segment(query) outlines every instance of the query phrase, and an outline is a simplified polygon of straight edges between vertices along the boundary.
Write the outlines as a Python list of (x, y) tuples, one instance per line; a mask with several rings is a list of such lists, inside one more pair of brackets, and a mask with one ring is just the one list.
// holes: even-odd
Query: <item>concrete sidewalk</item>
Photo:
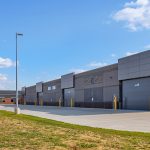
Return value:
[[(64, 107), (58, 108), (60, 107), (42, 106), (21, 105), (19, 106), (21, 109), (21, 113), (24, 114), (41, 117), (44, 118), (51, 119), (55, 120), (69, 123), (82, 125), (94, 127), (111, 129), (120, 130), (134, 131), (145, 132), (150, 132), (150, 111), (135, 111), (123, 110), (119, 110), (115, 113), (114, 110), (110, 110), (93, 108), (68, 108)], [(0, 105), (0, 110), (14, 111), (14, 105)]]

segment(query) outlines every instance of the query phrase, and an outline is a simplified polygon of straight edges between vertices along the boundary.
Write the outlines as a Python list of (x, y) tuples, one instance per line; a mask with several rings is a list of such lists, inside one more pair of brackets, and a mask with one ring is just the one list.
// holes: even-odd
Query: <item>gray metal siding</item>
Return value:
[[(57, 80), (56, 80), (44, 83), (43, 86), (43, 101), (48, 103), (57, 102), (61, 99), (62, 101), (62, 95), (61, 84), (61, 80), (59, 79)], [(57, 88), (55, 89), (48, 90), (48, 87), (51, 87), (54, 86)]]
[(61, 89), (70, 88), (74, 87), (74, 73), (72, 73), (65, 75), (61, 76)]
[(129, 80), (123, 81), (123, 108), (125, 109), (146, 110), (150, 110), (150, 77), (148, 78), (144, 78)]
[(36, 83), (36, 92), (43, 92), (43, 82), (38, 82), (40, 83)]
[(84, 102), (84, 89), (75, 89), (75, 102)]
[(119, 59), (118, 62), (118, 79), (121, 80), (131, 79), (135, 78), (146, 77), (150, 76), (150, 51), (144, 51), (146, 52), (139, 53), (134, 55)]
[(32, 86), (27, 88), (26, 89), (26, 96), (25, 94), (24, 98), (26, 102), (30, 102), (34, 103), (36, 100), (37, 99), (36, 86)]
[(114, 95), (118, 97), (119, 99), (119, 86), (117, 85), (118, 86), (114, 86), (104, 87), (103, 90), (103, 98), (104, 102), (113, 102), (113, 99)]
[[(119, 90), (118, 71), (118, 65), (116, 64), (105, 67), (101, 68), (100, 68), (90, 71), (75, 75), (75, 100), (80, 102), (89, 101), (91, 102), (92, 92), (91, 94), (92, 90), (93, 89), (98, 89), (97, 91), (95, 90), (95, 100), (97, 103), (97, 101), (100, 102), (104, 101), (108, 102), (109, 100), (111, 103), (112, 99), (112, 95), (115, 93), (119, 98)], [(100, 95), (98, 96), (96, 96), (96, 95)], [(98, 97), (100, 98), (97, 98)]]
[(115, 69), (106, 71), (103, 73), (103, 86), (105, 87), (110, 86), (114, 86), (119, 85), (118, 76), (118, 68)]
[[(72, 87), (76, 87), (74, 89), (74, 94), (73, 99), (75, 103), (75, 106), (80, 107), (102, 107), (109, 105), (109, 109), (112, 102), (112, 93), (117, 93), (119, 89), (119, 84), (117, 70), (118, 70), (118, 66), (119, 65), (116, 64), (112, 65), (96, 69), (90, 71), (75, 75), (73, 73), (66, 75), (62, 76), (62, 78), (57, 80), (50, 81), (42, 84), (42, 91), (43, 95), (39, 98), (43, 100), (43, 104), (46, 105), (58, 105), (59, 99), (64, 100), (63, 102), (66, 106), (70, 105), (69, 103), (70, 101), (70, 97), (67, 105), (65, 102), (65, 98), (66, 91), (72, 89)], [(24, 98), (33, 103), (37, 100), (36, 86), (32, 86), (34, 87), (27, 87), (26, 90), (26, 95)], [(57, 89), (52, 89), (48, 90), (48, 87), (52, 87), (53, 86), (57, 87), (55, 88)], [(65, 91), (63, 96), (62, 93), (63, 89)], [(106, 105), (102, 103), (106, 102)], [(92, 98), (93, 96), (93, 100), (92, 102)]]
[[(8, 90), (0, 90), (0, 97), (8, 98), (11, 97), (16, 97), (16, 91)], [(19, 90), (18, 94), (19, 92), (19, 96), (22, 94)]]
[(24, 95), (26, 94), (26, 87), (22, 87), (21, 93)]

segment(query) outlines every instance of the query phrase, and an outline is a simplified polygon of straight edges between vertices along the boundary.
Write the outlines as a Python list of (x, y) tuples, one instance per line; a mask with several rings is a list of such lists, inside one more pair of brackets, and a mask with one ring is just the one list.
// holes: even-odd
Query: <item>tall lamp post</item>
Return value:
[(21, 33), (16, 33), (16, 105), (15, 112), (16, 114), (20, 114), (20, 109), (18, 105), (18, 45), (17, 44), (18, 36), (23, 36), (23, 34)]

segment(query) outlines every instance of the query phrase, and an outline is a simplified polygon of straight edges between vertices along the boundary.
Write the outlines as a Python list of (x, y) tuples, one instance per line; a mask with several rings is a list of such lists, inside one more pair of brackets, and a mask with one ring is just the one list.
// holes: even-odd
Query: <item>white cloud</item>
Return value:
[(131, 6), (132, 7), (141, 6), (141, 5), (145, 6), (149, 4), (149, 0), (135, 0), (137, 1), (133, 1), (125, 3), (125, 5), (126, 7)]
[(0, 73), (0, 90), (13, 90), (15, 87), (15, 81), (13, 80), (8, 79), (7, 75), (3, 74)]
[(0, 81), (6, 81), (7, 80), (7, 76), (3, 74), (0, 74)]
[(107, 65), (107, 63), (102, 62), (98, 62), (94, 61), (96, 62), (91, 62), (91, 63), (87, 65), (90, 67), (102, 67)]
[[(83, 68), (74, 68), (69, 70), (69, 72), (74, 72), (76, 74), (80, 73), (85, 72), (94, 68), (97, 68), (102, 67), (107, 65), (109, 64), (102, 62), (98, 62), (94, 61), (84, 66), (83, 67)], [(86, 69), (83, 69), (84, 67)]]
[(88, 70), (82, 69), (71, 69), (70, 72), (74, 72), (76, 74), (81, 73), (86, 71)]
[(7, 80), (8, 80), (6, 75), (0, 73), (0, 90), (5, 90), (6, 88), (6, 84)]
[(14, 62), (9, 58), (4, 58), (0, 57), (0, 68), (6, 68), (10, 67), (15, 66), (15, 62)]
[(74, 72), (76, 74), (80, 73), (85, 72), (91, 69), (96, 68), (102, 67), (107, 65), (107, 63), (99, 62), (94, 61), (90, 63), (89, 64), (84, 66), (84, 68), (85, 68), (87, 69), (79, 68), (74, 68), (69, 70), (69, 72)]
[(14, 84), (15, 86), (15, 81), (11, 81), (7, 79), (8, 80), (2, 81), (0, 81), (0, 90), (14, 90), (15, 88)]
[(126, 52), (125, 56), (130, 56), (138, 53), (139, 52)]
[(150, 29), (150, 0), (135, 0), (124, 4), (124, 8), (122, 9), (117, 12), (116, 13), (113, 17), (116, 21), (122, 21), (126, 22), (126, 27), (133, 31), (136, 31), (140, 29)]

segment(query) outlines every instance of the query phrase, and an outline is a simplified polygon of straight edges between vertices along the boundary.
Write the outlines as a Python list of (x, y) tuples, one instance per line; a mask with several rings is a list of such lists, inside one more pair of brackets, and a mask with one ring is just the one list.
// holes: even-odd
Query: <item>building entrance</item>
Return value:
[(69, 107), (74, 106), (74, 88), (70, 88), (68, 89), (64, 89), (64, 105), (65, 107)]

